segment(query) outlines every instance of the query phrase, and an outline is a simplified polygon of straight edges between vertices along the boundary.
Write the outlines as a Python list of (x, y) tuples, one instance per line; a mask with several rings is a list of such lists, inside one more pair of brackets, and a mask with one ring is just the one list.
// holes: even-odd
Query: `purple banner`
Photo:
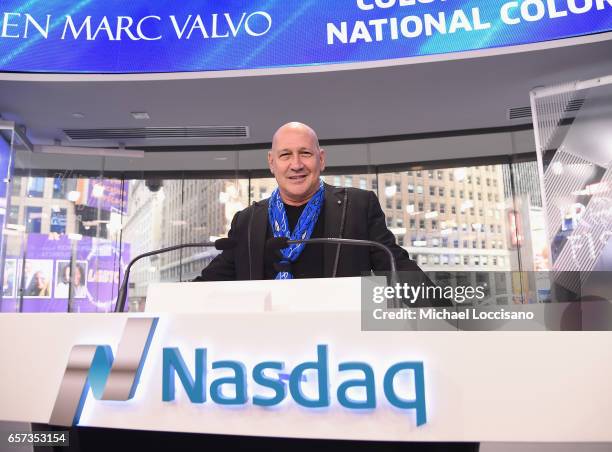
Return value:
[(98, 180), (92, 179), (88, 181), (87, 197), (86, 205), (111, 212), (117, 212), (127, 216), (128, 181), (124, 181), (108, 179), (104, 179)]
[[(25, 261), (9, 256), (5, 261), (5, 267), (2, 312), (16, 312), (19, 294), (16, 288), (22, 284), (23, 298), (22, 312), (105, 312), (112, 311), (122, 276), (129, 260), (129, 244), (122, 244), (121, 248), (115, 243), (108, 240), (89, 237), (83, 237), (79, 240), (72, 240), (65, 236), (38, 234), (28, 234)], [(68, 305), (70, 285), (72, 290), (73, 298), (70, 309)]]

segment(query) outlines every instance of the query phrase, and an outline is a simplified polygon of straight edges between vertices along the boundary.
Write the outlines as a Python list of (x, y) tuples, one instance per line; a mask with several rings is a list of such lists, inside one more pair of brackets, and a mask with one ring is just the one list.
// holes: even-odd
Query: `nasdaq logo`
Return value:
[(112, 349), (107, 345), (77, 345), (72, 348), (49, 423), (53, 425), (64, 426), (70, 426), (78, 423), (90, 387), (95, 398), (101, 400), (126, 401), (133, 398), (139, 379), (158, 320), (158, 318), (128, 318), (122, 337), (117, 348), (117, 356), (113, 358)]
[[(242, 361), (226, 359), (213, 361), (208, 366), (208, 349), (196, 347), (192, 366), (187, 366), (179, 348), (162, 347), (162, 402), (174, 402), (176, 397), (176, 381), (177, 377), (190, 402), (202, 404), (208, 401), (221, 406), (252, 404), (263, 408), (276, 406), (288, 399), (307, 409), (325, 409), (331, 407), (333, 396), (342, 408), (352, 410), (375, 410), (381, 397), (397, 409), (414, 412), (417, 426), (427, 423), (424, 368), (422, 361), (405, 361), (392, 364), (381, 373), (368, 363), (361, 361), (342, 362), (335, 365), (330, 363), (328, 346), (319, 344), (316, 348), (316, 360), (299, 363), (288, 370), (283, 360), (268, 360), (255, 364), (250, 371)], [(95, 400), (129, 401), (134, 396), (159, 318), (128, 318), (114, 358), (109, 345), (77, 345), (72, 348), (49, 423), (60, 426), (69, 426), (78, 424), (90, 387)]]
[[(374, 368), (366, 362), (354, 361), (338, 363), (336, 377), (341, 381), (333, 382), (330, 372), (328, 345), (318, 345), (316, 361), (299, 363), (287, 375), (284, 362), (274, 360), (259, 362), (249, 372), (243, 362), (234, 360), (218, 360), (211, 363), (210, 370), (207, 364), (208, 349), (204, 348), (194, 349), (194, 374), (190, 373), (178, 348), (163, 348), (162, 400), (166, 402), (175, 401), (177, 376), (191, 403), (205, 403), (209, 393), (211, 402), (220, 405), (246, 405), (249, 401), (249, 381), (252, 385), (252, 405), (266, 407), (278, 405), (289, 397), (297, 404), (306, 408), (329, 408), (333, 394), (342, 407), (353, 410), (372, 410), (377, 407), (376, 378)], [(383, 395), (389, 404), (398, 409), (415, 411), (417, 427), (427, 422), (426, 409), (424, 367), (420, 360), (394, 363), (384, 373), (382, 380)], [(207, 385), (207, 376), (211, 370), (223, 372), (223, 376), (215, 378)]]

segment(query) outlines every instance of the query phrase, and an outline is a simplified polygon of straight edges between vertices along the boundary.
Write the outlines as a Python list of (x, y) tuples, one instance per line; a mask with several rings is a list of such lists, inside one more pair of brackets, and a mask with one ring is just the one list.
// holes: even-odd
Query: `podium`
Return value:
[[(497, 332), (361, 331), (360, 278), (342, 278), (334, 280), (254, 281), (245, 282), (164, 284), (152, 286), (145, 313), (105, 314), (4, 314), (0, 316), (0, 358), (4, 364), (0, 377), (0, 420), (49, 424), (59, 407), (68, 407), (75, 388), (87, 378), (97, 396), (85, 388), (77, 425), (82, 428), (139, 430), (144, 437), (158, 438), (162, 431), (200, 440), (233, 441), (233, 448), (247, 437), (263, 448), (318, 447), (307, 441), (326, 440), (356, 447), (374, 441), (408, 447), (413, 443), (505, 441), (538, 442), (612, 442), (611, 422), (612, 338), (608, 332), (501, 331)], [(80, 358), (80, 373), (73, 368), (76, 350), (110, 350), (106, 365)], [(268, 406), (256, 402), (284, 393), (283, 399)], [(122, 401), (121, 388), (133, 393)], [(374, 405), (364, 405), (374, 393)], [(281, 368), (260, 364), (283, 363)]]

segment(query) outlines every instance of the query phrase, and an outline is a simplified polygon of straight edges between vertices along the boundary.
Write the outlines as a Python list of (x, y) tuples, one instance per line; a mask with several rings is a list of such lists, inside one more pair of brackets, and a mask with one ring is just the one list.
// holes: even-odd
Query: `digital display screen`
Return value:
[(281, 0), (173, 2), (82, 0), (78, 1), (38, 0), (24, 1), (6, 0), (0, 4), (0, 71), (51, 73), (149, 73), (238, 70), (365, 62), (443, 54), (520, 45), (612, 31), (612, 0)]

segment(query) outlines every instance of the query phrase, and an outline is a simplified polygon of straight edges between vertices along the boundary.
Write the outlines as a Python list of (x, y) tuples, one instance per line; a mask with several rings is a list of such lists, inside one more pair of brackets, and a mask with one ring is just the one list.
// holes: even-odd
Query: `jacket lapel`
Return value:
[(265, 248), (268, 219), (268, 199), (253, 204), (253, 215), (249, 239), (252, 253), (251, 258), (252, 279), (258, 280), (264, 278), (264, 252)]
[[(342, 214), (344, 207), (344, 193), (345, 189), (341, 187), (335, 187), (325, 183), (325, 194), (324, 213), (325, 217), (324, 238), (340, 238)], [(334, 264), (337, 251), (337, 245), (327, 244), (323, 246), (323, 271), (324, 277), (332, 277)]]

